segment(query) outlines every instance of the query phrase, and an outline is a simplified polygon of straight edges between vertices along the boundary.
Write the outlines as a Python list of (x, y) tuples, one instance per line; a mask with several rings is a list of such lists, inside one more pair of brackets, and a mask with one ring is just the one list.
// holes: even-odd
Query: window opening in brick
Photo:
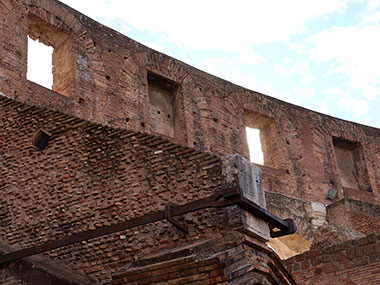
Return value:
[[(35, 82), (68, 97), (72, 96), (74, 92), (74, 61), (72, 37), (58, 28), (33, 15), (29, 15), (28, 20), (28, 54), (27, 75), (27, 79)], [(50, 62), (49, 65), (44, 63)]]
[(263, 151), (262, 150), (260, 138), (260, 131), (261, 130), (248, 127), (246, 127), (246, 130), (248, 145), (250, 156), (250, 161), (254, 163), (263, 165), (264, 163)]
[(244, 119), (246, 130), (248, 149), (250, 154), (251, 162), (274, 168), (279, 169), (284, 167), (284, 160), (279, 143), (281, 142), (274, 120), (259, 113), (246, 110), (244, 114)]
[(179, 85), (172, 81), (152, 73), (148, 73), (148, 89), (150, 105), (151, 121), (151, 125), (152, 131), (160, 133), (171, 137), (180, 138), (181, 136), (181, 128), (182, 120), (181, 115), (179, 112), (179, 107), (180, 103), (177, 94), (179, 89)]
[(49, 46), (44, 45), (36, 40), (32, 40), (28, 35), (28, 54), (27, 75), (27, 79), (39, 84), (47, 88), (52, 89), (53, 82), (52, 65), (52, 58), (53, 48)]
[(347, 140), (341, 138), (333, 137), (333, 143), (336, 157), (337, 161), (337, 165), (341, 182), (343, 187), (371, 191), (369, 182), (369, 178), (363, 154), (361, 145), (359, 142), (355, 142)]

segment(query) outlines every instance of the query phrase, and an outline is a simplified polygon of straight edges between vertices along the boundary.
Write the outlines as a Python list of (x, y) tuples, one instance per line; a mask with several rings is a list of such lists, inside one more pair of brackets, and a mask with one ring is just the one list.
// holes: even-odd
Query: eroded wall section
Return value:
[[(74, 233), (89, 230), (164, 209), (167, 203), (182, 204), (208, 196), (221, 188), (221, 162), (218, 157), (180, 146), (154, 136), (104, 127), (59, 113), (17, 103), (0, 96), (1, 123), (0, 134), (0, 165), (1, 215), (0, 226), (3, 233), (2, 238), (8, 244), (21, 248), (45, 242)], [(159, 249), (189, 243), (221, 230), (226, 225), (227, 217), (222, 210), (207, 209), (186, 215), (179, 221), (189, 228), (191, 234), (185, 234), (167, 222), (163, 221), (66, 247), (49, 252), (45, 256), (65, 263), (74, 271), (81, 272), (98, 280), (107, 281), (116, 270), (138, 258)], [(50, 133), (47, 146), (43, 150), (34, 144), (33, 137), (41, 131)]]
[[(220, 155), (238, 153), (248, 157), (248, 148), (245, 131), (246, 125), (260, 129), (264, 157), (263, 176), (265, 189), (272, 192), (279, 192), (311, 201), (317, 201), (328, 204), (327, 194), (330, 189), (337, 189), (338, 195), (333, 199), (352, 198), (379, 204), (380, 159), (379, 130), (337, 119), (304, 109), (235, 85), (198, 70), (170, 57), (150, 49), (92, 20), (72, 9), (53, 0), (35, 1), (2, 0), (0, 4), (0, 92), (6, 96), (22, 101), (60, 111), (101, 124), (162, 135), (176, 142)], [(53, 65), (54, 83), (52, 91), (26, 79), (27, 59), (27, 35), (54, 47)], [(351, 174), (355, 175), (354, 182), (346, 176)]]

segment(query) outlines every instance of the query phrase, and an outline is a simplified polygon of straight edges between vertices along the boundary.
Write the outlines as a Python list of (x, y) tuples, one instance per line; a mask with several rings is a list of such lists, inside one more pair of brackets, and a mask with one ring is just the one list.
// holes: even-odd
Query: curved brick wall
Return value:
[[(339, 189), (338, 198), (351, 198), (379, 203), (380, 161), (379, 130), (316, 113), (240, 87), (198, 70), (170, 57), (150, 49), (108, 28), (101, 25), (68, 7), (52, 0), (26, 1), (0, 1), (1, 8), (0, 19), (2, 23), (0, 47), (0, 91), (7, 96), (39, 106), (43, 106), (106, 125), (151, 133), (158, 132), (160, 127), (153, 124), (153, 110), (150, 104), (148, 74), (154, 74), (178, 86), (175, 92), (176, 102), (174, 107), (180, 131), (172, 139), (189, 146), (223, 155), (237, 153), (248, 155), (245, 131), (245, 116), (267, 118), (269, 125), (261, 126), (266, 146), (267, 167), (263, 167), (265, 190), (279, 192), (311, 201), (330, 203), (326, 196), (330, 187)], [(50, 91), (26, 79), (26, 39), (30, 15), (40, 18), (40, 26), (44, 23), (57, 32), (69, 35), (73, 48), (74, 90), (67, 96)], [(340, 156), (350, 151), (344, 148), (345, 140), (357, 147), (359, 160), (347, 169), (340, 165)], [(352, 182), (346, 176), (356, 171), (350, 168), (355, 168), (359, 176)]]
[[(300, 226), (300, 233), (309, 238), (327, 222), (325, 205), (354, 200), (380, 205), (380, 130), (317, 113), (232, 84), (144, 46), (100, 24), (55, 0), (0, 0), (0, 205), (0, 224), (6, 243), (23, 247), (58, 236), (98, 227), (164, 207), (167, 202), (183, 203), (206, 196), (221, 186), (221, 156), (238, 153), (248, 157), (245, 126), (260, 129), (264, 154), (263, 185), (267, 193), (269, 209), (281, 217), (293, 215)], [(164, 222), (53, 251), (44, 256), (68, 263), (70, 267), (95, 279), (108, 280), (121, 267), (151, 251), (182, 244), (228, 228), (226, 212), (213, 210), (185, 216), (184, 221), (191, 226), (192, 235), (186, 237)], [(53, 90), (47, 89), (27, 79), (27, 35), (54, 47)], [(372, 220), (365, 215), (353, 215), (348, 209), (345, 217), (352, 219), (335, 219), (333, 223), (367, 234), (374, 231)], [(52, 135), (48, 147), (41, 152), (30, 145), (33, 137), (40, 128)], [(327, 199), (327, 191), (332, 188), (339, 191), (333, 200)], [(376, 217), (378, 210), (375, 206), (369, 214)], [(322, 265), (320, 273), (330, 276)]]

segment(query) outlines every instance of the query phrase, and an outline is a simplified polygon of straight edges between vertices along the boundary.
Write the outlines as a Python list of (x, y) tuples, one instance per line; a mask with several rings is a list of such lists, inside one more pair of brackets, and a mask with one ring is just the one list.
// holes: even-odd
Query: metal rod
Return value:
[(245, 210), (246, 210), (257, 217), (265, 221), (282, 230), (286, 230), (289, 226), (287, 222), (286, 221), (279, 218), (270, 212), (263, 208), (257, 204), (244, 197), (241, 197), (241, 201), (238, 204), (239, 206)]
[[(290, 219), (286, 220), (282, 220), (255, 203), (243, 197), (240, 193), (239, 189), (225, 189), (216, 192), (209, 197), (195, 201), (182, 205), (171, 205), (169, 216), (173, 223), (172, 217), (207, 208), (219, 208), (234, 205), (238, 205), (245, 210), (262, 219), (269, 223), (271, 230), (271, 235), (274, 226), (281, 230), (273, 233), (277, 236), (294, 233), (296, 229), (295, 225), (293, 221), (289, 222)], [(158, 221), (168, 218), (168, 210), (162, 210), (115, 224), (79, 233), (66, 237), (23, 249), (0, 256), (0, 265), (9, 262), (48, 251), (72, 244), (111, 234)]]

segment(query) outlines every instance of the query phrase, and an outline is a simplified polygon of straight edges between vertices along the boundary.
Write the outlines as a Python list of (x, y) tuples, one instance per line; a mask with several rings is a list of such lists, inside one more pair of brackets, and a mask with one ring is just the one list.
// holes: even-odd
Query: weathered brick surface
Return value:
[[(1, 126), (0, 133), (2, 147), (0, 151), (1, 161), (1, 207), (2, 211), (1, 226), (4, 238), (11, 244), (23, 247), (66, 235), (107, 225), (162, 209), (169, 202), (181, 204), (208, 196), (221, 187), (221, 160), (217, 157), (171, 143), (157, 137), (104, 127), (65, 115), (20, 104), (8, 99), (0, 97)], [(50, 252), (49, 257), (64, 260), (73, 269), (82, 271), (96, 278), (102, 279), (123, 264), (158, 247), (173, 246), (193, 239), (197, 239), (224, 226), (225, 220), (222, 210), (205, 210), (184, 216), (184, 221), (190, 229), (191, 235), (185, 235), (165, 221), (137, 228), (126, 232), (92, 240)], [(36, 150), (31, 143), (31, 139), (36, 131), (42, 127), (52, 135), (49, 145), (44, 151)]]
[(124, 270), (114, 275), (112, 284), (230, 284), (295, 284), (294, 280), (289, 274), (276, 255), (265, 246), (265, 244), (246, 236), (236, 233), (232, 234), (230, 233), (223, 236), (216, 236), (212, 239), (200, 241), (196, 243), (186, 245), (184, 248), (169, 252), (165, 251), (154, 255), (154, 257), (146, 257), (131, 264)]
[[(311, 246), (328, 246), (341, 243), (350, 240), (355, 239), (378, 232), (380, 227), (380, 210), (379, 206), (361, 201), (349, 199), (343, 199), (327, 206), (323, 225), (315, 224), (316, 215), (321, 215), (312, 211), (312, 202), (287, 196), (280, 193), (270, 192), (266, 192), (267, 209), (271, 212), (283, 218), (289, 217), (295, 220), (298, 228), (297, 233), (307, 240)], [(281, 240), (289, 238), (292, 236), (285, 238), (281, 238)]]
[[(2, 145), (0, 152), (2, 158), (1, 179), (1, 206), (3, 210), (0, 225), (6, 242), (14, 246), (25, 247), (83, 231), (93, 229), (162, 209), (169, 202), (181, 204), (208, 196), (223, 186), (221, 174), (221, 158), (176, 144), (155, 136), (105, 127), (56, 112), (29, 106), (0, 96), (0, 110), (2, 126), (0, 133)], [(216, 284), (230, 280), (232, 284), (250, 281), (274, 283), (291, 278), (287, 272), (269, 264), (280, 262), (270, 254), (264, 243), (255, 246), (252, 239), (245, 245), (241, 236), (228, 240), (223, 233), (234, 229), (228, 222), (228, 211), (208, 209), (185, 215), (180, 221), (189, 227), (190, 234), (182, 233), (167, 222), (163, 221), (65, 247), (48, 252), (45, 257), (61, 263), (73, 271), (105, 283), (110, 282), (111, 275), (127, 264), (160, 250), (169, 250), (185, 244), (191, 245), (199, 240), (212, 237), (219, 237), (219, 241), (202, 249), (201, 254), (219, 254), (218, 260), (200, 262), (195, 259), (182, 266), (178, 263), (170, 261), (168, 266), (163, 269), (153, 267), (152, 279), (146, 280), (148, 284), (166, 282), (168, 277), (173, 283)], [(39, 150), (32, 146), (32, 136), (41, 128), (51, 135), (47, 149)], [(147, 276), (134, 272), (132, 278), (145, 280)], [(224, 254), (227, 248), (231, 249)]]
[(327, 211), (330, 224), (331, 223), (353, 229), (366, 235), (379, 231), (380, 225), (380, 206), (367, 203), (360, 201), (349, 199), (345, 199), (332, 204), (327, 207)]
[(299, 284), (375, 284), (380, 284), (380, 234), (373, 234), (363, 238), (324, 248), (315, 248), (308, 252), (294, 257), (286, 261), (287, 266)]
[[(3, 24), (0, 30), (0, 92), (8, 96), (23, 101), (57, 110), (99, 123), (116, 127), (127, 128), (137, 131), (152, 132), (157, 128), (152, 121), (148, 90), (148, 73), (156, 74), (178, 84), (179, 88), (177, 92), (180, 108), (177, 112), (181, 122), (180, 135), (176, 136), (176, 140), (199, 149), (223, 155), (234, 153), (248, 155), (244, 126), (244, 113), (248, 111), (270, 118), (271, 126), (264, 133), (270, 136), (270, 152), (266, 153), (268, 167), (263, 167), (264, 187), (269, 191), (285, 193), (311, 201), (316, 200), (326, 203), (331, 203), (326, 198), (327, 189), (335, 188), (339, 190), (338, 198), (349, 197), (374, 203), (379, 201), (380, 161), (379, 142), (380, 130), (340, 120), (301, 108), (261, 94), (237, 86), (205, 73), (167, 56), (145, 47), (118, 33), (53, 0), (31, 1), (2, 0), (0, 20)], [(26, 79), (26, 36), (28, 32), (28, 15), (35, 15), (62, 33), (69, 34), (72, 40), (75, 79), (73, 90), (68, 97), (48, 90)], [(359, 150), (363, 152), (360, 169), (365, 177), (365, 189), (353, 189), (345, 187), (339, 172), (336, 153), (333, 142), (332, 136), (361, 143)]]
[[(308, 209), (311, 201), (329, 204), (341, 199), (354, 199), (380, 205), (380, 130), (322, 115), (240, 87), (210, 75), (142, 45), (92, 20), (55, 0), (0, 0), (0, 219), (3, 240), (12, 245), (23, 247), (73, 233), (96, 228), (157, 210), (162, 210), (167, 202), (183, 203), (204, 197), (221, 187), (221, 159), (217, 156), (238, 153), (248, 157), (245, 126), (251, 124), (261, 129), (265, 162), (262, 167), (264, 187), (271, 197), (268, 208), (279, 216), (295, 218), (302, 234), (311, 240), (317, 226), (325, 222), (325, 216), (315, 217)], [(190, 235), (185, 235), (164, 221), (49, 252), (44, 256), (64, 263), (74, 270), (105, 282), (120, 268), (149, 253), (186, 244), (228, 229), (228, 212), (221, 210), (206, 210), (184, 216), (182, 220), (190, 229)], [(379, 247), (372, 236), (335, 255), (325, 252), (317, 259), (307, 252), (301, 262), (295, 262), (292, 269), (297, 274), (305, 273), (304, 280), (320, 281), (316, 275), (321, 274), (333, 283), (363, 275), (376, 281), (373, 269), (379, 257), (370, 253)], [(26, 79), (27, 63), (27, 35), (55, 46), (53, 91)], [(264, 267), (254, 263), (265, 256), (242, 246), (230, 262), (221, 259), (221, 263), (237, 270), (231, 272), (229, 282), (282, 282), (274, 272), (279, 265)], [(367, 234), (377, 229), (378, 208), (368, 214), (351, 209), (336, 224)], [(30, 145), (32, 137), (41, 128), (52, 135), (48, 147), (40, 152)], [(325, 197), (329, 188), (338, 188), (338, 197), (332, 202)], [(266, 276), (259, 280), (255, 272), (261, 272)], [(347, 240), (339, 235), (329, 240)], [(352, 258), (360, 261), (339, 263)], [(346, 166), (345, 155), (352, 157)], [(280, 198), (284, 207), (275, 204)], [(171, 90), (162, 91), (168, 83)], [(169, 114), (161, 114), (164, 107)], [(192, 264), (198, 269), (195, 259)], [(58, 48), (64, 43), (65, 49)], [(324, 244), (335, 243), (328, 240)]]
[(167, 284), (170, 279), (170, 284), (227, 284), (228, 277), (224, 275), (224, 269), (225, 265), (221, 264), (218, 258), (209, 259), (205, 261), (198, 261), (190, 258), (173, 259), (169, 262), (161, 264), (158, 266), (149, 266), (142, 269), (123, 274), (118, 276), (119, 281), (115, 281), (111, 284)]
[[(33, 284), (56, 285), (87, 285), (94, 284), (94, 281), (65, 268), (65, 265), (61, 263), (57, 263), (49, 259), (42, 258), (38, 256), (35, 256), (11, 262), (3, 265), (2, 270), (0, 270), (0, 284)], [(4, 242), (2, 242), (0, 246), (5, 247)]]
[(11, 274), (8, 270), (1, 270), (0, 272), (0, 276), (1, 284), (6, 285), (22, 285), (27, 284), (21, 280), (16, 276)]

